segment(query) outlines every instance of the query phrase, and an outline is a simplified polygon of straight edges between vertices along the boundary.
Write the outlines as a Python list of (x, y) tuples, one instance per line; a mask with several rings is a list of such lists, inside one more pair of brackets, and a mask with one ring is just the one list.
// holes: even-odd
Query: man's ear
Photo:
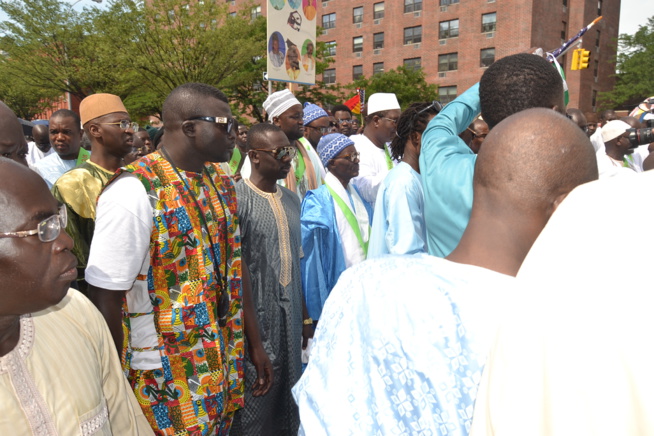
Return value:
[(280, 126), (280, 122), (279, 117), (273, 117), (272, 120), (273, 124), (277, 126)]
[[(100, 128), (101, 127), (97, 124), (93, 124), (93, 123), (88, 125), (88, 134), (93, 137), (97, 138), (101, 137)], [(81, 130), (80, 133), (80, 138), (82, 138), (85, 130)]]
[(258, 155), (258, 152), (257, 152), (253, 150), (249, 150), (247, 153), (248, 156), (252, 164), (252, 165), (257, 164), (260, 162)]
[(196, 124), (192, 121), (188, 120), (182, 123), (181, 128), (182, 132), (187, 136), (192, 137), (194, 137), (196, 132), (195, 125)]

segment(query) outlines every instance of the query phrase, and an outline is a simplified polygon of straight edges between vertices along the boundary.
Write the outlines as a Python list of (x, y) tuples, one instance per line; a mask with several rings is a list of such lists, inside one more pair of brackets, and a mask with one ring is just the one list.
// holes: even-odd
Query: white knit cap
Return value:
[(293, 106), (301, 104), (294, 96), (290, 90), (284, 88), (284, 90), (273, 93), (263, 102), (263, 107), (267, 114), (270, 121), (275, 117), (277, 117)]
[(631, 128), (631, 126), (625, 122), (620, 120), (614, 120), (609, 122), (603, 126), (601, 131), (602, 139), (604, 143), (608, 142), (616, 138), (625, 133), (626, 130)]
[(375, 93), (370, 96), (368, 100), (367, 109), (367, 114), (369, 115), (378, 112), (390, 110), (400, 110), (400, 106), (396, 96), (394, 93)]

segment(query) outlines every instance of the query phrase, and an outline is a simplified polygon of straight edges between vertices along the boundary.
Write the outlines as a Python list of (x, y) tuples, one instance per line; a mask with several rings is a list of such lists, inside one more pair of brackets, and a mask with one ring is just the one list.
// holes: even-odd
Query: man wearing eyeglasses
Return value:
[(366, 201), (374, 206), (380, 184), (395, 164), (391, 158), (388, 145), (395, 136), (397, 123), (401, 114), (400, 105), (394, 93), (375, 93), (369, 97), (367, 107), (368, 113), (363, 134), (355, 135), (351, 137), (360, 153), (360, 159), (359, 176), (352, 181), (359, 190)]
[(127, 166), (111, 179), (99, 198), (95, 230), (86, 273), (91, 299), (102, 312), (112, 332), (115, 345), (123, 359), (123, 366), (135, 394), (150, 424), (157, 434), (228, 434), (236, 410), (243, 407), (244, 332), (248, 339), (249, 357), (257, 371), (253, 388), (255, 395), (265, 395), (272, 381), (272, 368), (260, 341), (256, 316), (248, 302), (247, 269), (241, 262), (240, 232), (236, 212), (236, 198), (231, 179), (218, 164), (228, 161), (234, 147), (234, 122), (226, 96), (214, 87), (198, 83), (188, 83), (173, 90), (163, 104), (165, 134), (158, 150)]
[(82, 134), (81, 122), (78, 114), (67, 109), (60, 109), (53, 113), (49, 121), (49, 125), (50, 143), (56, 152), (40, 160), (34, 164), (32, 168), (44, 178), (50, 189), (54, 184), (65, 172), (78, 166), (89, 159), (90, 153), (81, 146)]
[(237, 182), (236, 189), (243, 255), (243, 260), (249, 267), (252, 292), (258, 323), (261, 327), (264, 347), (270, 354), (275, 373), (274, 382), (266, 397), (253, 395), (251, 387), (256, 377), (256, 370), (251, 363), (246, 361), (245, 370), (245, 408), (236, 415), (232, 435), (296, 435), (299, 424), (297, 408), (291, 396), (291, 388), (301, 375), (301, 347), (313, 334), (313, 322), (308, 316), (303, 299), (300, 266), (301, 249), (300, 202), (297, 195), (276, 182), (285, 178), (292, 170), (292, 163), (298, 152), (298, 147), (291, 145), (286, 133), (274, 124), (262, 123), (253, 126), (248, 133), (246, 147), (252, 167), (251, 175)]
[(350, 136), (356, 133), (356, 129), (353, 128), (352, 121), (353, 119), (351, 110), (348, 106), (341, 104), (342, 105), (337, 105), (332, 108), (332, 114), (336, 120), (338, 124), (338, 132), (346, 136)]
[(317, 176), (319, 180), (319, 185), (322, 185), (325, 175), (325, 169), (316, 151), (319, 142), (323, 136), (329, 133), (330, 127), (329, 114), (322, 108), (314, 104), (308, 102), (304, 104), (303, 112), (304, 136), (298, 140), (304, 147), (312, 162), (314, 168), (317, 172)]
[(471, 133), (471, 139), (468, 145), (472, 151), (477, 155), (489, 131), (487, 123), (483, 120), (478, 118), (471, 123), (467, 130)]
[(0, 209), (0, 265), (2, 304), (0, 308), (0, 395), (3, 415), (0, 421), (0, 434), (68, 435), (79, 434), (150, 435), (152, 432), (123, 374), (106, 323), (90, 301), (68, 286), (77, 275), (75, 258), (71, 253), (73, 243), (63, 229), (66, 224), (66, 208), (53, 198), (43, 180), (28, 168), (0, 157)]
[(90, 247), (95, 225), (95, 216), (97, 199), (102, 189), (122, 164), (124, 156), (130, 152), (134, 133), (138, 129), (138, 125), (132, 122), (120, 97), (110, 94), (95, 94), (85, 98), (80, 105), (81, 122), (87, 135), (91, 142), (92, 154), (88, 161), (62, 175), (54, 184), (52, 192), (56, 199), (66, 206), (69, 218), (66, 231), (74, 240), (73, 254), (78, 258), (78, 268), (77, 287), (82, 293), (87, 294), (87, 284), (84, 279), (84, 271), (87, 265)]

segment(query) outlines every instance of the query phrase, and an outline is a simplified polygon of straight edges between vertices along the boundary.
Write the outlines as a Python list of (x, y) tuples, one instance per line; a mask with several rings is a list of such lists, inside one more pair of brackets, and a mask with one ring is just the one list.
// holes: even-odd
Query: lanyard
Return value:
[(343, 213), (345, 217), (355, 234), (359, 242), (360, 246), (364, 253), (364, 257), (367, 257), (368, 246), (368, 242), (364, 242), (361, 233), (358, 222), (356, 218), (349, 207), (345, 203), (341, 198), (329, 185), (325, 183), (325, 187), (326, 186), (330, 194)]
[(387, 167), (389, 170), (393, 169), (393, 163), (390, 156), (389, 152), (385, 144), (384, 145), (384, 149), (387, 166)]
[(233, 154), (229, 162), (229, 167), (232, 175), (234, 175), (236, 172), (242, 158), (240, 151), (236, 146), (233, 151)]
[[(303, 156), (300, 150), (298, 150), (297, 157), (297, 163), (295, 171), (296, 183), (299, 184), (305, 172), (306, 168), (306, 167)], [(299, 147), (302, 147), (301, 143)]]

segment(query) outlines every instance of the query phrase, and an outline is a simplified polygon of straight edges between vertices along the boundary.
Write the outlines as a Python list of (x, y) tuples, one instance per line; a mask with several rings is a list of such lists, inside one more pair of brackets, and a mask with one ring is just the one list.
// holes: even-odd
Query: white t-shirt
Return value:
[[(149, 248), (153, 222), (153, 208), (145, 188), (134, 174), (124, 173), (108, 186), (98, 200), (95, 229), (85, 276), (87, 282), (96, 287), (117, 291), (126, 290), (126, 301), (130, 313), (151, 313), (153, 309), (145, 281), (135, 281), (138, 274), (147, 275), (150, 263)], [(158, 341), (153, 314), (130, 318), (130, 347), (135, 348), (147, 348), (158, 347)], [(153, 351), (134, 351), (130, 367), (134, 369), (157, 369), (162, 367), (159, 350)]]
[(50, 155), (55, 152), (52, 147), (45, 153), (40, 150), (33, 141), (28, 143), (28, 153), (26, 157), (27, 163), (30, 168), (37, 162), (45, 157)]

